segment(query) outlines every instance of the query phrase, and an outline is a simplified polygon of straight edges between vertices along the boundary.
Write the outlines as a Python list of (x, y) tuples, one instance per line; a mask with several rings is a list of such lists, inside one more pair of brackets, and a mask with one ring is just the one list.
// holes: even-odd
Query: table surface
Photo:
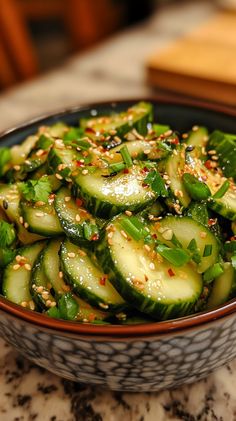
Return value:
[[(210, 375), (203, 381), (171, 391), (164, 391), (160, 393), (136, 394), (105, 391), (100, 388), (85, 386), (61, 379), (27, 361), (2, 340), (0, 340), (0, 382), (1, 386), (0, 403), (0, 421), (7, 421), (124, 421), (166, 421), (171, 420), (198, 421), (223, 420), (230, 421), (236, 420), (236, 360)], [(12, 90), (0, 96), (0, 131), (13, 126), (34, 116), (63, 107), (93, 101), (133, 97), (145, 97), (152, 93), (145, 83), (144, 59), (155, 49), (162, 49), (179, 36), (187, 32), (213, 14), (216, 9), (212, 2), (198, 1), (182, 3), (171, 4), (161, 8), (146, 22), (123, 32), (90, 51), (74, 58), (65, 64), (59, 69)]]

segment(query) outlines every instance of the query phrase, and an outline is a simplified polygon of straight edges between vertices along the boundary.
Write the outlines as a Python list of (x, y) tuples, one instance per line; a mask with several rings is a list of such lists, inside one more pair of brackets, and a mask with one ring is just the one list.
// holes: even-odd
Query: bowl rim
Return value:
[[(0, 310), (23, 320), (42, 327), (64, 332), (89, 336), (128, 337), (136, 337), (166, 334), (175, 331), (177, 332), (196, 327), (219, 320), (236, 312), (236, 299), (230, 301), (212, 310), (198, 313), (177, 319), (164, 321), (133, 325), (99, 325), (54, 319), (40, 313), (31, 311), (9, 301), (0, 295)], [(34, 117), (27, 121), (2, 131), (0, 134), (0, 142), (5, 137), (20, 131), (41, 122), (46, 119), (51, 118), (59, 118), (64, 116), (69, 113), (77, 112), (102, 106), (108, 106), (114, 104), (119, 104), (134, 103), (138, 101), (148, 101), (154, 103), (160, 103), (166, 105), (184, 106), (211, 111), (232, 117), (236, 117), (236, 110), (223, 105), (203, 102), (198, 100), (186, 99), (177, 99), (170, 96), (154, 95), (156, 96), (119, 99), (102, 101), (98, 101), (94, 103), (84, 103), (67, 107), (61, 108), (53, 112), (44, 114)]]

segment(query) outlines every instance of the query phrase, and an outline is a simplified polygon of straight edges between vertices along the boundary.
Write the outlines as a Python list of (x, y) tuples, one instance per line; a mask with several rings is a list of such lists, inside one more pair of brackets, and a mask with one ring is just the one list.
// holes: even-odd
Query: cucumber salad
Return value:
[(140, 102), (123, 112), (102, 116), (90, 116), (80, 119), (76, 128), (61, 122), (41, 127), (19, 145), (0, 148), (0, 270), (1, 294), (10, 301), (30, 310), (43, 313), (51, 317), (88, 323), (108, 323), (117, 324), (142, 323), (177, 318), (216, 307), (236, 297), (236, 135), (216, 130), (209, 133), (206, 127), (195, 126), (187, 133), (176, 132), (174, 128), (153, 121), (152, 103)]

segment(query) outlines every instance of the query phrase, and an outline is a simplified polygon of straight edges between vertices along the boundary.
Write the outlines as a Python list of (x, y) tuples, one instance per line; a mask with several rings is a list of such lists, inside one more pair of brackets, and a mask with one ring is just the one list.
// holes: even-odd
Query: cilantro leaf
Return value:
[(0, 150), (0, 176), (4, 175), (3, 174), (4, 166), (10, 161), (11, 157), (11, 153), (9, 148), (5, 147), (1, 147)]
[(9, 246), (15, 241), (16, 237), (15, 231), (12, 225), (7, 222), (3, 221), (0, 221), (0, 247), (4, 248)]
[(161, 176), (156, 170), (151, 170), (153, 171), (150, 171), (144, 180), (144, 183), (150, 185), (152, 189), (158, 196), (167, 197), (168, 197), (168, 192), (165, 186), (164, 180), (163, 180)]
[(46, 202), (48, 201), (48, 197), (52, 190), (50, 182), (47, 176), (46, 178), (45, 176), (38, 180), (29, 180), (20, 184), (20, 189), (23, 196), (26, 200), (35, 202), (39, 201)]

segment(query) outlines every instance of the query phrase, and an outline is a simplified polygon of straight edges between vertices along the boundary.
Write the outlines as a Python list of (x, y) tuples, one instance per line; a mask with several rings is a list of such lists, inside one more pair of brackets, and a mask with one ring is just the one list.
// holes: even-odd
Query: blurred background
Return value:
[(222, 103), (232, 107), (236, 107), (236, 0), (0, 0), (0, 112), (1, 118), (0, 129), (34, 115), (65, 106), (91, 101), (130, 97), (142, 97), (155, 94), (174, 95), (195, 98)]

